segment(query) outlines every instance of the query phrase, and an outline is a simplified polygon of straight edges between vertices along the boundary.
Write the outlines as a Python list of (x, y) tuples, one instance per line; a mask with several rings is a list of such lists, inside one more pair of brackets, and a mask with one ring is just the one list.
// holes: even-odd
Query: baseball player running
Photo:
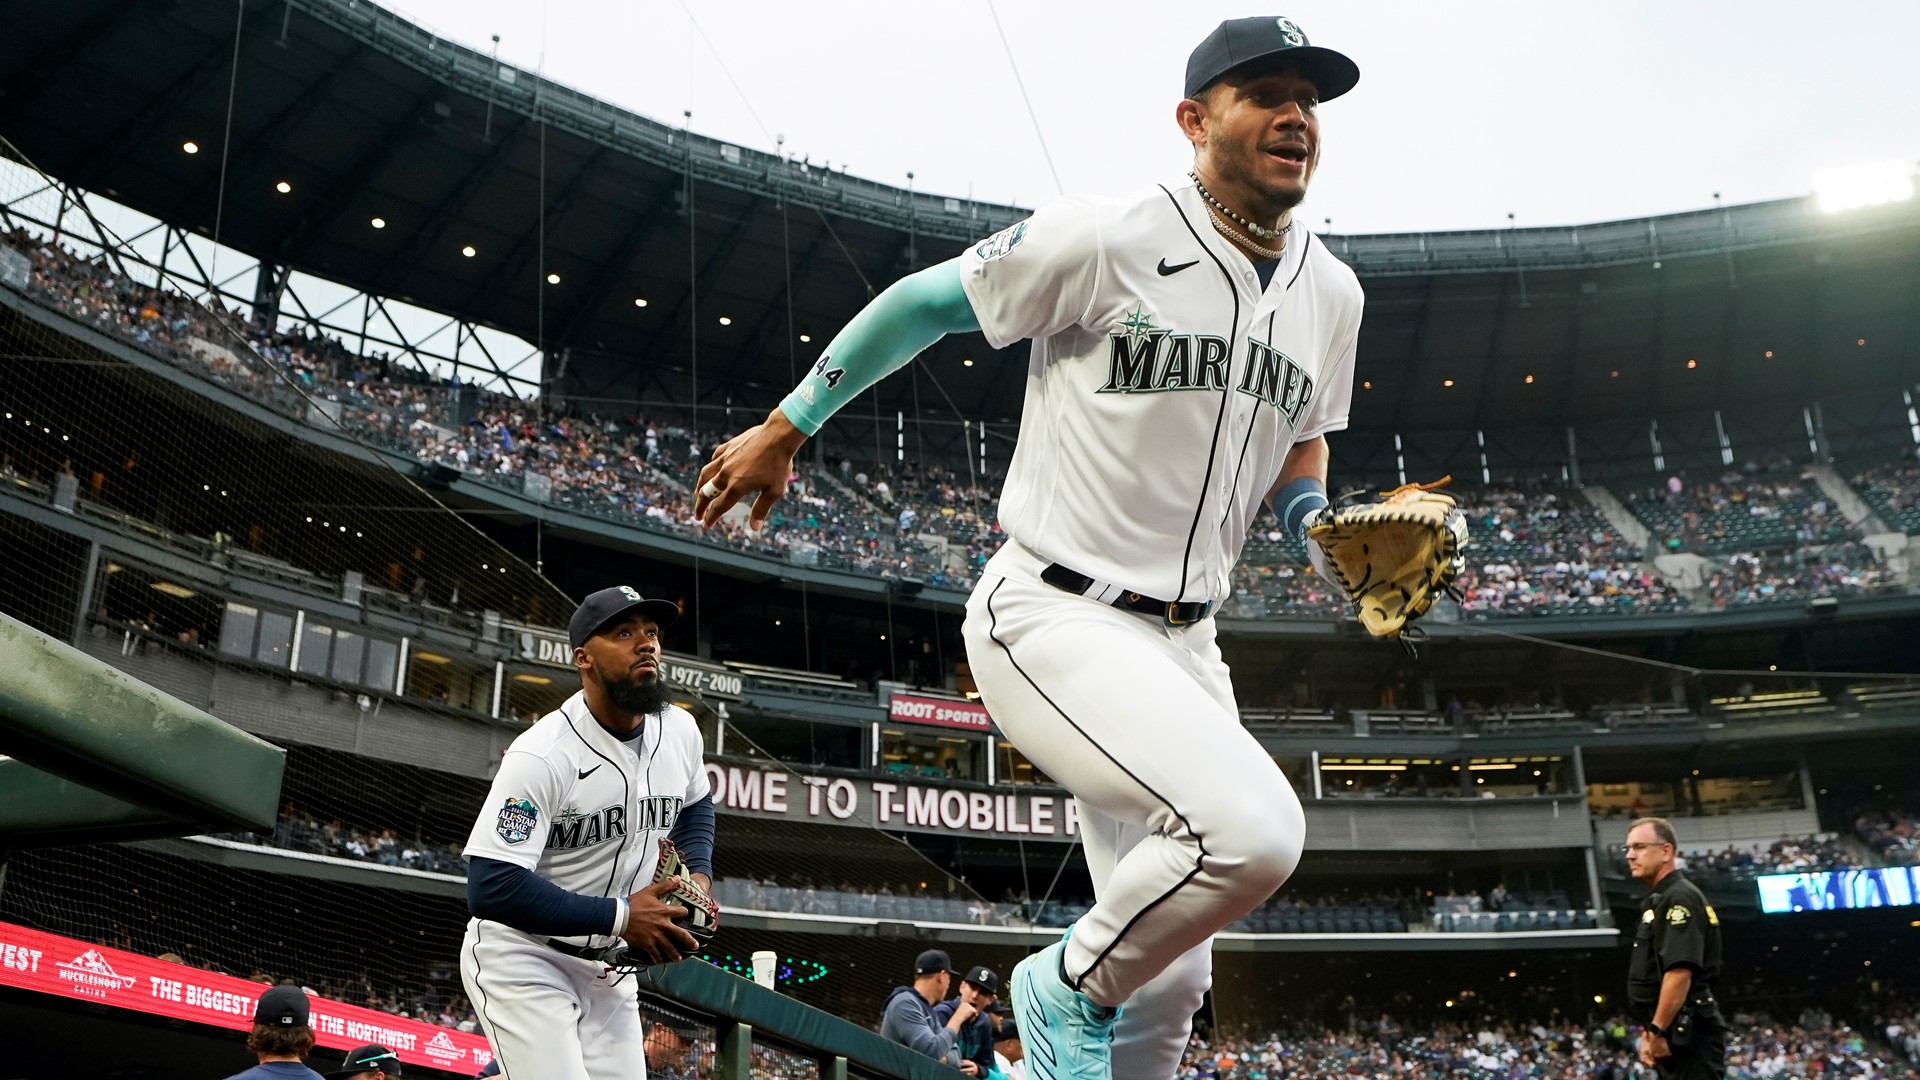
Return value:
[(660, 633), (679, 615), (676, 605), (621, 586), (589, 595), (570, 619), (569, 637), (583, 689), (514, 740), (506, 752), (468, 843), (470, 920), (461, 952), (461, 974), (505, 1080), (626, 1080), (645, 1076), (644, 1038), (634, 985), (609, 967), (623, 943), (651, 962), (673, 962), (696, 949), (696, 938), (675, 921), (689, 916), (687, 907), (664, 900), (675, 884), (672, 878), (636, 890), (640, 881), (652, 882), (663, 838), (672, 839), (702, 890), (710, 887), (714, 811), (695, 719), (669, 702), (662, 675)]
[(1346, 427), (1363, 296), (1355, 277), (1290, 212), (1305, 196), (1321, 152), (1318, 105), (1353, 88), (1359, 70), (1345, 55), (1312, 45), (1292, 20), (1264, 16), (1224, 22), (1192, 52), (1175, 120), (1195, 151), (1190, 174), (1122, 198), (1067, 197), (946, 262), (904, 278), (859, 312), (767, 421), (720, 446), (702, 471), (694, 510), (708, 526), (749, 495), (756, 526), (782, 494), (794, 452), (840, 406), (945, 334), (979, 329), (995, 348), (1032, 340), (1022, 425), (998, 512), (1008, 540), (987, 565), (969, 603), (964, 631), (972, 673), (994, 718), (1026, 756), (1076, 795), (1098, 902), (1062, 940), (1018, 964), (1009, 986), (1032, 1074), (1040, 1078), (1171, 1077), (1210, 978), (1212, 934), (1264, 901), (1288, 878), (1301, 854), (1305, 821), (1298, 800), (1270, 756), (1241, 725), (1210, 615), (1224, 597), (1249, 524), (1264, 500), (1299, 535), (1326, 505), (1327, 433)]

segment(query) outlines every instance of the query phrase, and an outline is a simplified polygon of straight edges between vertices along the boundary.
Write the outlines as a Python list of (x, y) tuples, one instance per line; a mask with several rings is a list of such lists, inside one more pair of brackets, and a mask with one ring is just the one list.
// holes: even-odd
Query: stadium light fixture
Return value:
[(634, 301), (635, 306), (639, 308), (644, 308), (648, 306), (648, 301), (644, 298), (636, 297)]
[(1767, 359), (1771, 359), (1775, 356), (1773, 350), (1765, 350), (1763, 356)]
[(963, 359), (963, 366), (969, 367), (974, 366), (974, 361), (970, 358)]
[(1866, 345), (1866, 339), (1862, 338), (1858, 338), (1855, 345), (1863, 347)]
[(1689, 358), (1685, 366), (1690, 370), (1697, 368), (1697, 359)]
[(282, 194), (287, 194), (291, 192), (292, 186), (288, 181), (282, 180), (275, 183), (275, 190)]
[(191, 139), (182, 143), (182, 151), (190, 156), (198, 153), (200, 148), (198, 144)]
[(732, 322), (731, 318), (723, 315), (718, 318), (719, 325), (724, 326), (730, 326)]
[(1527, 374), (1524, 379), (1525, 383), (1530, 385), (1534, 383), (1535, 379), (1535, 376), (1531, 374)]
[(1914, 191), (1911, 170), (1905, 161), (1891, 161), (1869, 165), (1828, 169), (1815, 174), (1814, 181), (1816, 200), (1821, 210), (1831, 213), (1901, 201), (1911, 198)]
[(387, 226), (384, 218), (376, 216), (371, 219), (370, 224), (373, 229), (383, 229)]
[(798, 336), (801, 343), (810, 343), (812, 337), (808, 334), (802, 334)]
[(477, 253), (476, 249), (471, 245), (465, 245), (459, 250), (464, 257), (470, 258), (474, 257)]
[(556, 273), (548, 273), (546, 280), (551, 285), (556, 285), (560, 283), (561, 279), (560, 275)]
[(1454, 386), (1455, 384), (1454, 380), (1450, 379), (1445, 379), (1443, 382), (1443, 387), (1450, 388)]

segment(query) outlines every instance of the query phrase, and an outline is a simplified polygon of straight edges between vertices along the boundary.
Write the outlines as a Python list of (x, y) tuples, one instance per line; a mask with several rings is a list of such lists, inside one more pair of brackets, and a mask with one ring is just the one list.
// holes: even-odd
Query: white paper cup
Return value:
[(760, 950), (752, 953), (751, 960), (754, 982), (771, 990), (775, 987), (775, 980), (777, 955), (774, 951)]

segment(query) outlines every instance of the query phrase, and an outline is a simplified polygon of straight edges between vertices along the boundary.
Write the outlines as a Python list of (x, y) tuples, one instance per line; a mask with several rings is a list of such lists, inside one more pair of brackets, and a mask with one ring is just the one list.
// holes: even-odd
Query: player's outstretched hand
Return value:
[(670, 878), (652, 884), (628, 897), (629, 912), (627, 926), (622, 938), (631, 946), (642, 951), (655, 963), (673, 963), (699, 948), (697, 939), (674, 921), (689, 915), (685, 907), (665, 902), (661, 897), (675, 887), (675, 881)]
[(765, 421), (716, 447), (709, 462), (699, 471), (693, 512), (704, 527), (711, 528), (729, 509), (753, 493), (758, 492), (751, 509), (750, 526), (756, 530), (763, 526), (775, 503), (785, 494), (794, 456), (806, 438), (776, 406)]

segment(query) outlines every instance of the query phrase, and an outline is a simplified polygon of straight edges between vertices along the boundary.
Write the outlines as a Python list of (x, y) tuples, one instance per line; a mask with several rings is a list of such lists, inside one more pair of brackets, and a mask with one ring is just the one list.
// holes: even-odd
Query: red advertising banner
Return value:
[[(0, 984), (234, 1030), (249, 1030), (257, 997), (268, 987), (241, 978), (219, 974), (0, 922)], [(318, 1046), (343, 1051), (374, 1042), (395, 1051), (403, 1063), (456, 1072), (476, 1073), (492, 1060), (491, 1049), (483, 1036), (455, 1031), (370, 1009), (333, 1002), (316, 996), (311, 998), (311, 1022)]]
[(990, 718), (984, 705), (974, 701), (960, 701), (896, 693), (890, 696), (889, 717), (894, 721), (958, 728), (984, 732), (990, 729)]

